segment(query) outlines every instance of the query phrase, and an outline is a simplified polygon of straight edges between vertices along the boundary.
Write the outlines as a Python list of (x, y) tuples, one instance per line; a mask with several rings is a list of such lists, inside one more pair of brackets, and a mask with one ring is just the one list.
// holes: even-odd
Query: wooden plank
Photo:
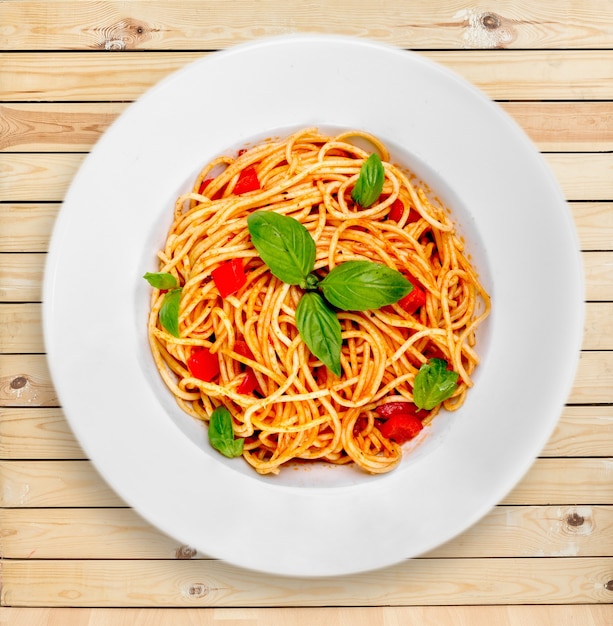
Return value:
[[(184, 0), (179, 4), (161, 0), (142, 2), (135, 0), (99, 3), (87, 1), (79, 3), (79, 26), (74, 22), (74, 3), (66, 1), (44, 2), (45, 28), (41, 33), (40, 24), (41, 1), (23, 1), (0, 3), (0, 23), (5, 24), (0, 41), (2, 49), (20, 50), (43, 49), (58, 50), (129, 50), (221, 48), (256, 37), (289, 34), (302, 31), (358, 35), (413, 48), (487, 48), (506, 47), (529, 48), (609, 47), (613, 21), (606, 0), (584, 0), (580, 8), (570, 0), (555, 1), (550, 0), (527, 4), (517, 1), (498, 2), (495, 12), (484, 9), (482, 3), (454, 0), (441, 4), (418, 0), (408, 5), (400, 0), (380, 0), (375, 13), (368, 2), (346, 0), (320, 3), (308, 8), (294, 0), (281, 3), (271, 0), (262, 0), (255, 5), (247, 0), (238, 0), (232, 12), (213, 0)], [(204, 15), (207, 19), (193, 19)]]
[(546, 596), (548, 604), (611, 602), (613, 594), (606, 586), (610, 583), (613, 558), (585, 558), (578, 559), (552, 558), (524, 559), (413, 559), (373, 573), (336, 577), (332, 580), (279, 577), (239, 569), (215, 560), (116, 561), (32, 560), (5, 561), (3, 570), (2, 604), (12, 606), (99, 606), (148, 607), (197, 606), (206, 607), (311, 606), (442, 605), (497, 604), (502, 597), (507, 604), (539, 604)]
[(600, 251), (611, 249), (613, 240), (613, 202), (570, 202), (569, 204), (575, 223), (582, 250), (589, 251), (589, 250)]
[(81, 447), (75, 438), (60, 408), (1, 408), (0, 413), (0, 459), (82, 459), (86, 457)]
[(582, 257), (585, 281), (586, 300), (593, 301), (608, 302), (613, 300), (613, 264), (611, 261), (611, 253), (607, 252), (591, 251), (583, 254)]
[(610, 322), (613, 316), (613, 303), (609, 302), (587, 302), (585, 308), (585, 329), (583, 341), (583, 350), (613, 350), (613, 330), (609, 334)]
[(613, 607), (605, 605), (566, 604), (555, 606), (470, 606), (328, 607), (314, 607), (297, 610), (290, 608), (200, 608), (122, 609), (120, 613), (114, 608), (50, 608), (0, 607), (0, 622), (14, 626), (47, 626), (54, 624), (65, 626), (167, 626), (181, 624), (192, 626), (311, 626), (315, 624), (331, 624), (359, 626), (493, 626), (607, 626), (613, 622)]
[(0, 302), (42, 302), (42, 286), (46, 254), (0, 254)]
[[(62, 201), (66, 192), (86, 155), (78, 153), (67, 154), (57, 153), (49, 154), (39, 153), (1, 153), (0, 158), (0, 201)], [(36, 184), (31, 183), (36, 180)]]
[[(0, 252), (43, 252), (47, 250), (54, 222), (61, 207), (59, 203), (10, 203), (0, 203)], [(599, 251), (611, 249), (613, 240), (613, 202), (568, 202), (575, 222), (582, 250), (594, 250)]]
[(542, 151), (574, 151), (585, 152), (607, 150), (613, 149), (613, 118), (610, 102), (501, 102), (500, 106), (515, 120)]
[[(17, 202), (61, 201), (84, 158), (83, 154), (9, 153), (0, 153), (0, 201)], [(551, 168), (568, 200), (599, 201), (611, 201), (613, 197), (613, 153), (583, 153), (580, 157), (575, 154), (561, 153), (545, 154), (545, 159)], [(37, 185), (33, 186), (29, 183), (34, 177), (37, 181)]]
[(41, 305), (37, 303), (26, 303), (22, 304), (0, 304), (0, 336), (3, 340), (0, 344), (0, 353), (41, 353), (45, 350), (42, 330)]
[[(129, 103), (111, 103), (107, 102), (87, 103), (26, 103), (0, 105), (0, 126), (3, 130), (0, 140), (0, 151), (22, 152), (27, 151), (50, 152), (87, 152)], [(518, 123), (542, 151), (568, 151), (595, 152), (613, 149), (613, 118), (609, 102), (501, 102), (500, 106)]]
[[(16, 102), (47, 101), (107, 101), (120, 102), (137, 98), (152, 86), (171, 73), (208, 54), (201, 52), (142, 52), (138, 54), (81, 52), (67, 54), (60, 52), (18, 52), (14, 53), (0, 53), (0, 66), (4, 67), (0, 100)], [(505, 100), (613, 100), (613, 50), (523, 50), (493, 51), (467, 50), (463, 51), (425, 51), (420, 54), (448, 68), (475, 85), (491, 98)], [(64, 71), (69, 57), (72, 71)], [(499, 62), (504, 53), (504, 63)]]
[[(129, 508), (5, 509), (0, 522), (3, 558), (10, 559), (201, 559), (207, 556), (163, 534)], [(480, 521), (458, 537), (427, 554), (426, 558), (572, 557), (600, 557), (609, 555), (611, 534), (613, 530), (613, 506), (501, 506), (496, 507)]]
[(48, 248), (52, 230), (60, 208), (60, 203), (0, 203), (0, 252), (45, 252)]
[(129, 103), (43, 103), (29, 103), (18, 105), (0, 105), (0, 127), (3, 131), (0, 137), (0, 150), (19, 151), (61, 151), (80, 152), (89, 151), (120, 113), (127, 107)]
[[(3, 484), (0, 505), (8, 508), (39, 507), (91, 507), (126, 506), (123, 502), (103, 480), (89, 461), (69, 460), (52, 461), (40, 460), (36, 461), (16, 460), (0, 462), (0, 477)], [(596, 505), (611, 503), (613, 484), (610, 477), (613, 472), (613, 459), (591, 458), (538, 458), (523, 479), (510, 494), (504, 498), (502, 504), (523, 505)]]
[(45, 355), (0, 355), (0, 407), (57, 407), (59, 402), (51, 378)]
[(566, 406), (558, 423), (541, 456), (561, 457), (566, 456), (613, 456), (613, 407), (609, 406)]
[(86, 461), (5, 461), (0, 464), (0, 483), (2, 491), (0, 498), (1, 506), (12, 507), (121, 507), (126, 505), (113, 490), (108, 486), (90, 463)]

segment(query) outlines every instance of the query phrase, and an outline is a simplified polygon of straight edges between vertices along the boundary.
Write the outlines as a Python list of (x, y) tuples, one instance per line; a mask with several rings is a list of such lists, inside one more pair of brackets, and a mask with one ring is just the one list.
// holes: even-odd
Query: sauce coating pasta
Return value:
[[(387, 422), (396, 413), (412, 413), (422, 426), (432, 420), (441, 407), (451, 411), (460, 407), (473, 383), (471, 377), (478, 364), (475, 331), (490, 311), (490, 301), (466, 255), (447, 211), (432, 201), (404, 170), (390, 162), (388, 150), (376, 137), (354, 129), (332, 137), (311, 128), (297, 132), (284, 140), (267, 141), (240, 152), (236, 157), (222, 156), (207, 164), (198, 175), (190, 192), (178, 198), (164, 249), (159, 251), (159, 273), (172, 276), (170, 289), (153, 288), (148, 326), (151, 351), (162, 378), (184, 411), (206, 423), (220, 406), (230, 414), (233, 436), (242, 440), (241, 456), (261, 474), (278, 473), (282, 465), (294, 460), (354, 463), (368, 473), (384, 473), (396, 467), (402, 456), (401, 440)], [(370, 260), (404, 274), (414, 288), (407, 296), (374, 310), (334, 310), (341, 327), (340, 377), (310, 351), (297, 328), (296, 311), (305, 288), (279, 280), (262, 260), (251, 239), (247, 219), (257, 211), (270, 211), (298, 220), (316, 243), (313, 275), (319, 280), (346, 261)], [(429, 409), (415, 407), (414, 384), (421, 367), (435, 359), (457, 375), (452, 394)], [(383, 188), (375, 201), (364, 208), (351, 195), (369, 153), (362, 147), (366, 141), (380, 155), (384, 173)], [(175, 315), (173, 328), (163, 318)]]

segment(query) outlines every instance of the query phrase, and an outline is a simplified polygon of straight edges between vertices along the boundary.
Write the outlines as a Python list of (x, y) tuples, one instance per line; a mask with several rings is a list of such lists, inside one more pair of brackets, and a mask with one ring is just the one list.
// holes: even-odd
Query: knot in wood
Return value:
[(175, 554), (177, 559), (191, 559), (197, 554), (196, 550), (186, 545), (182, 545), (177, 549)]
[(606, 590), (611, 591), (613, 591), (613, 580), (609, 580), (604, 586)]
[(109, 51), (122, 50), (136, 48), (140, 43), (148, 40), (153, 29), (149, 27), (143, 22), (130, 18), (125, 18), (109, 26), (101, 29), (102, 40), (100, 46)]
[(16, 390), (24, 387), (27, 385), (28, 381), (27, 377), (23, 376), (18, 376), (11, 381), (10, 386), (11, 388)]
[(209, 588), (205, 584), (201, 583), (192, 583), (187, 589), (187, 595), (191, 598), (202, 598), (206, 596), (209, 592)]
[(485, 13), (481, 16), (481, 25), (488, 30), (494, 30), (500, 28), (502, 22), (499, 16), (494, 13), (489, 12)]
[(585, 518), (576, 511), (569, 514), (566, 518), (566, 523), (570, 526), (574, 527), (578, 527), (584, 524)]

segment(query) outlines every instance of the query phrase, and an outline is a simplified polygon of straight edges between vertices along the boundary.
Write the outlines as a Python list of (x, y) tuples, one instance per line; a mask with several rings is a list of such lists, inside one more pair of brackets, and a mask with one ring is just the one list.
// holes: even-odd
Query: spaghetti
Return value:
[[(184, 411), (205, 423), (220, 406), (230, 412), (233, 435), (244, 440), (241, 456), (261, 474), (278, 473), (282, 465), (293, 460), (319, 460), (337, 464), (354, 463), (370, 474), (391, 471), (403, 456), (398, 437), (386, 435), (385, 418), (396, 412), (414, 413), (426, 425), (441, 408), (456, 410), (473, 384), (471, 377), (478, 364), (475, 331), (490, 311), (489, 298), (467, 258), (447, 211), (430, 198), (402, 169), (391, 163), (386, 147), (376, 137), (354, 130), (330, 138), (313, 129), (304, 129), (281, 141), (268, 141), (240, 152), (236, 158), (225, 156), (213, 160), (199, 173), (190, 192), (178, 198), (164, 249), (159, 252), (159, 272), (174, 276), (177, 329), (172, 333), (161, 322), (170, 291), (153, 288), (148, 326), (150, 346), (160, 374)], [(259, 256), (247, 229), (247, 217), (262, 209), (293, 218), (304, 226), (317, 245), (313, 273), (321, 278), (343, 262), (367, 259), (404, 273), (414, 287), (412, 295), (373, 311), (335, 311), (342, 330), (339, 377), (309, 351), (296, 326), (296, 309), (304, 290), (277, 279)], [(437, 358), (458, 376), (452, 395), (429, 410), (417, 410), (414, 404), (414, 382), (422, 366)], [(363, 208), (350, 196), (369, 153), (360, 147), (365, 141), (380, 154), (385, 176), (382, 191), (375, 202)]]

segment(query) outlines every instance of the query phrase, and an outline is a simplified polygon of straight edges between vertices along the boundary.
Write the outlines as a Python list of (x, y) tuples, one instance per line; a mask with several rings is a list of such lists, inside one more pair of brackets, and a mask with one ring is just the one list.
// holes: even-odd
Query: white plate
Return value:
[[(380, 568), (423, 553), (461, 533), (501, 500), (524, 475), (552, 432), (573, 381), (583, 327), (583, 286), (579, 249), (573, 223), (558, 186), (537, 150), (499, 107), (462, 79), (416, 54), (359, 39), (330, 36), (305, 35), (260, 40), (205, 57), (164, 80), (125, 111), (93, 149), (71, 184), (53, 233), (44, 283), (44, 329), (51, 374), (66, 416), (84, 450), (113, 489), (150, 522), (182, 543), (240, 566), (269, 573), (300, 576), (338, 575)], [(415, 168), (450, 204), (493, 301), (493, 313), (480, 334), (478, 348), (483, 360), (465, 406), (453, 416), (439, 415), (426, 439), (390, 474), (371, 478), (348, 468), (287, 469), (278, 478), (257, 476), (241, 459), (227, 460), (209, 449), (203, 427), (178, 411), (153, 368), (145, 337), (148, 286), (141, 277), (146, 270), (155, 271), (155, 252), (164, 239), (174, 200), (202, 164), (232, 146), (307, 126), (367, 129), (389, 143), (395, 156)]]

